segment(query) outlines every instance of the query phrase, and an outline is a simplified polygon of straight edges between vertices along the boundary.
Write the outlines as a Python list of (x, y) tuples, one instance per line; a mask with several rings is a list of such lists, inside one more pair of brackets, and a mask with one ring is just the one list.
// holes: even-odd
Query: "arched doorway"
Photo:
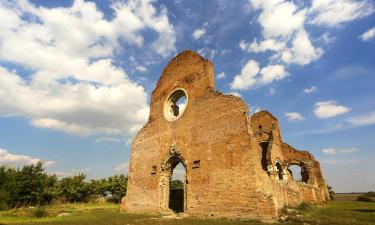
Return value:
[(184, 212), (185, 198), (186, 176), (186, 172), (185, 168), (181, 162), (173, 169), (169, 184), (169, 208), (175, 212), (179, 213)]
[(161, 165), (160, 190), (160, 205), (161, 211), (165, 213), (169, 213), (173, 212), (180, 213), (186, 212), (187, 204), (186, 198), (187, 194), (187, 184), (188, 182), (186, 178), (187, 176), (186, 162), (183, 159), (179, 151), (176, 147), (172, 147), (166, 158), (165, 162)]

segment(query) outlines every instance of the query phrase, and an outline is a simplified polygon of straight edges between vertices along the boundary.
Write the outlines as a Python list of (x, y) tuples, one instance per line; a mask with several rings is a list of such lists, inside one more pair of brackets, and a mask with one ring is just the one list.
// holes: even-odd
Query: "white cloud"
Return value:
[[(75, 0), (71, 7), (47, 8), (41, 7), (37, 8), (25, 0), (13, 3), (7, 2), (0, 2), (0, 62), (10, 62), (31, 71), (27, 78), (0, 66), (0, 116), (22, 116), (27, 118), (34, 126), (58, 130), (75, 134), (84, 135), (101, 133), (132, 135), (141, 127), (148, 117), (147, 95), (143, 87), (129, 79), (124, 70), (113, 65), (112, 58), (116, 51), (122, 50), (121, 42), (126, 42), (137, 47), (148, 45), (154, 52), (163, 56), (167, 56), (175, 51), (175, 35), (173, 27), (168, 20), (166, 7), (162, 7), (158, 9), (153, 6), (151, 1), (141, 1), (135, 0), (113, 3), (114, 14), (112, 20), (107, 20), (93, 2), (87, 2), (80, 0)], [(147, 42), (143, 39), (142, 32), (147, 29), (156, 33), (156, 39)], [(140, 66), (138, 70), (145, 70)]]
[(354, 117), (348, 119), (347, 122), (351, 124), (351, 125), (358, 126), (362, 126), (371, 125), (375, 124), (375, 111), (374, 111), (367, 114)]
[(226, 74), (223, 72), (222, 72), (217, 75), (217, 79), (222, 79), (226, 77)]
[(268, 84), (274, 81), (275, 80), (279, 80), (284, 78), (289, 75), (289, 73), (285, 71), (285, 67), (282, 65), (268, 65), (268, 66), (261, 69), (260, 74), (261, 74), (260, 81), (261, 83)]
[(349, 153), (356, 152), (357, 150), (356, 148), (340, 149), (330, 148), (326, 148), (322, 150), (322, 153), (330, 155), (337, 154), (345, 153)]
[(308, 88), (305, 88), (303, 91), (303, 93), (304, 93), (308, 94), (313, 93), (319, 90), (315, 87), (317, 86), (312, 86)]
[(322, 102), (317, 102), (314, 107), (314, 114), (319, 118), (327, 118), (334, 117), (348, 112), (352, 109), (350, 108), (345, 106), (339, 105), (334, 101), (324, 101)]
[(335, 40), (336, 42), (336, 37), (332, 36), (327, 32), (323, 33), (318, 39), (318, 41), (325, 45), (328, 45), (334, 42)]
[(339, 0), (341, 1), (333, 0), (312, 0), (312, 5), (309, 11), (309, 14), (312, 18), (310, 22), (314, 24), (330, 26), (338, 26), (346, 22), (352, 21), (359, 18), (365, 17), (369, 15), (374, 12), (374, 8), (371, 2), (366, 0), (360, 0), (356, 1), (352, 0)]
[(243, 40), (241, 40), (239, 44), (239, 46), (242, 50), (247, 51), (248, 47), (249, 47), (249, 43), (245, 43), (247, 42)]
[(204, 28), (201, 28), (197, 29), (193, 32), (192, 37), (196, 40), (197, 40), (201, 38), (206, 34), (206, 30)]
[(359, 38), (364, 41), (369, 41), (374, 38), (375, 34), (375, 27), (372, 27), (361, 35), (360, 34)]
[(129, 163), (128, 161), (123, 163), (122, 163), (115, 167), (114, 170), (116, 172), (127, 174), (129, 170)]
[(296, 112), (288, 112), (284, 114), (286, 115), (284, 116), (286, 116), (288, 121), (301, 121), (305, 119), (300, 113)]
[(142, 66), (136, 66), (135, 69), (136, 70), (140, 72), (146, 72), (147, 71), (146, 67)]
[[(324, 54), (323, 46), (333, 43), (336, 38), (331, 36), (326, 32), (317, 37), (311, 38), (309, 33), (305, 30), (305, 24), (308, 23), (316, 25), (330, 25), (334, 26), (339, 24), (366, 16), (374, 11), (372, 4), (366, 0), (359, 1), (347, 0), (340, 0), (339, 2), (332, 0), (312, 0), (312, 5), (306, 4), (302, 1), (268, 0), (270, 1), (250, 0), (250, 4), (255, 12), (259, 12), (257, 19), (262, 31), (262, 37), (258, 39), (253, 39), (251, 42), (244, 40), (239, 41), (239, 46), (242, 50), (253, 53), (262, 53), (268, 51), (274, 53), (269, 58), (268, 66), (264, 67), (270, 69), (275, 64), (279, 64), (279, 77), (275, 72), (273, 77), (270, 72), (268, 76), (264, 76), (261, 78), (252, 80), (253, 83), (259, 82), (264, 84), (268, 84), (275, 80), (284, 78), (288, 74), (282, 67), (292, 64), (301, 65), (306, 65), (317, 60)], [(252, 86), (250, 85), (241, 85), (244, 86)]]
[(24, 155), (18, 155), (9, 153), (8, 150), (0, 148), (0, 165), (20, 166), (34, 164), (34, 165), (41, 161), (42, 162), (43, 162), (45, 167), (49, 167), (54, 165), (56, 163), (53, 161), (45, 161), (38, 158), (34, 158), (30, 156)]
[(233, 91), (235, 92), (231, 92), (228, 94), (233, 95), (238, 97), (242, 97), (242, 95), (238, 92)]
[(273, 0), (267, 1), (251, 0), (250, 2), (255, 9), (261, 9), (262, 11), (258, 19), (258, 21), (262, 27), (263, 31), (263, 35), (267, 38), (287, 37), (293, 34), (294, 31), (299, 29), (304, 25), (305, 15), (307, 10), (303, 9), (299, 10), (297, 6), (291, 2), (287, 1)]
[(215, 55), (219, 54), (217, 53), (219, 52), (213, 49), (203, 48), (199, 48), (197, 52), (202, 56), (208, 58), (212, 60), (215, 56)]
[(315, 48), (312, 44), (308, 34), (303, 28), (296, 33), (292, 42), (292, 47), (288, 49), (287, 49), (282, 53), (281, 54), (281, 58), (284, 62), (288, 64), (292, 63), (302, 65), (308, 64), (313, 61), (318, 59), (323, 54), (323, 50), (320, 48)]
[(0, 115), (7, 116), (23, 116), (30, 119), (31, 123), (35, 126), (44, 128), (48, 128), (74, 134), (85, 135), (101, 132), (108, 133), (124, 133), (128, 135), (134, 134), (147, 118), (148, 114), (146, 95), (143, 88), (127, 80), (125, 75), (121, 70), (115, 71), (110, 69), (106, 74), (110, 76), (110, 72), (122, 73), (124, 76), (124, 81), (111, 85), (100, 84), (99, 86), (86, 82), (70, 83), (69, 78), (64, 84), (57, 81), (51, 81), (45, 85), (38, 84), (35, 79), (39, 77), (34, 77), (33, 83), (29, 84), (18, 75), (11, 73), (5, 69), (0, 67), (0, 107)]
[(249, 44), (242, 40), (239, 44), (239, 45), (242, 50), (246, 50), (246, 51), (258, 53), (259, 52), (264, 52), (269, 50), (274, 51), (279, 51), (285, 48), (286, 43), (284, 42), (280, 42), (275, 39), (267, 39), (262, 41), (258, 43), (258, 42), (255, 38), (251, 44)]
[(240, 90), (244, 90), (248, 89), (256, 83), (256, 76), (258, 75), (259, 71), (260, 70), (259, 65), (256, 61), (252, 60), (249, 60), (242, 69), (240, 74), (237, 74), (231, 84), (231, 88), (234, 89)]

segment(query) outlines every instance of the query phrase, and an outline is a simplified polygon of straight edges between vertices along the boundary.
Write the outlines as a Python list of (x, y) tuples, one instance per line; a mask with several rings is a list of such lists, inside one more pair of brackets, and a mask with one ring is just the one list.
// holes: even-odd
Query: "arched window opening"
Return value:
[(308, 181), (308, 172), (306, 168), (298, 165), (292, 165), (288, 167), (288, 169), (290, 172), (292, 176), (294, 181), (300, 182), (304, 182), (307, 183)]
[(169, 208), (178, 213), (183, 212), (184, 212), (186, 183), (186, 170), (182, 163), (180, 161), (175, 167), (172, 172), (169, 183)]
[(284, 172), (280, 162), (276, 162), (276, 167), (278, 171), (278, 178), (279, 180), (283, 180)]

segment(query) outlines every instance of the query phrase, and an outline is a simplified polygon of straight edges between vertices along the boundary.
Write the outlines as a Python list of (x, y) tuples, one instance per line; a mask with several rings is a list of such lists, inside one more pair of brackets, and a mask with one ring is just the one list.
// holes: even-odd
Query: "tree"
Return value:
[(7, 177), (6, 182), (3, 186), (8, 194), (8, 206), (13, 207), (17, 207), (31, 205), (37, 205), (48, 204), (54, 197), (50, 190), (50, 187), (55, 185), (57, 180), (55, 176), (48, 175), (44, 172), (43, 163), (39, 162), (35, 165), (27, 165), (21, 168), (16, 170), (8, 168), (6, 174)]
[(327, 185), (327, 187), (329, 194), (330, 199), (333, 200), (335, 199), (335, 193), (332, 188), (331, 186)]
[(111, 176), (107, 178), (99, 180), (92, 180), (90, 183), (90, 189), (92, 192), (94, 194), (102, 196), (111, 201), (118, 203), (120, 202), (123, 196), (125, 196), (127, 188), (127, 179), (128, 179), (125, 175), (121, 174), (122, 175), (117, 175)]
[(58, 187), (57, 185), (58, 192), (58, 196), (62, 197), (69, 201), (70, 202), (87, 202), (88, 199), (90, 194), (89, 187), (89, 185), (84, 181), (86, 177), (87, 176), (83, 174), (79, 174), (74, 176), (64, 178), (58, 182)]
[(178, 180), (171, 180), (170, 183), (170, 190), (179, 190), (184, 189), (184, 185), (182, 181)]

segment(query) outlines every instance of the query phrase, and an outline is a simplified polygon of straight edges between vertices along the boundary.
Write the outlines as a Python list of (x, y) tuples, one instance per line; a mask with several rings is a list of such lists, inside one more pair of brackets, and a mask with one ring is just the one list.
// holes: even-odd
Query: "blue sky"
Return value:
[(364, 191), (375, 190), (375, 155), (374, 151), (375, 123), (375, 12), (375, 2), (367, 0), (336, 0), (286, 1), (278, 0), (262, 1), (258, 0), (220, 1), (153, 1), (149, 0), (107, 1), (44, 1), (30, 0), (8, 1), (0, 0), (0, 165), (18, 166), (44, 159), (48, 172), (63, 176), (84, 172), (91, 178), (99, 178), (127, 171), (132, 138), (147, 119), (150, 95), (164, 67), (173, 56), (185, 49), (193, 49), (215, 64), (216, 88), (224, 92), (239, 95), (246, 101), (252, 113), (262, 109), (270, 110), (279, 120), (284, 141), (298, 148), (311, 151), (321, 163), (327, 182), (338, 192)]

